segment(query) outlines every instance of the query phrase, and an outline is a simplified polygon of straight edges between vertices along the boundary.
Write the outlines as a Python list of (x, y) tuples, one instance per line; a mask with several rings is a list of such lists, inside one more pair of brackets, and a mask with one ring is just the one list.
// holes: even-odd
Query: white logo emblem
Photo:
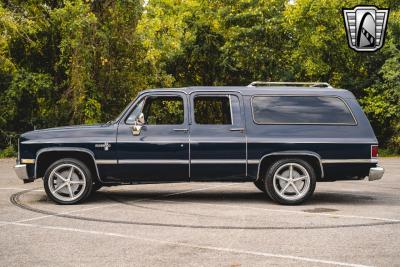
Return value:
[(108, 151), (111, 146), (112, 145), (107, 142), (103, 143), (105, 144), (95, 144), (95, 147), (98, 148), (104, 148), (105, 151)]
[(365, 52), (371, 52), (376, 51), (382, 47), (384, 43), (384, 39), (385, 35), (389, 9), (379, 9), (374, 6), (358, 6), (353, 9), (343, 9), (343, 13), (349, 46), (356, 51)]

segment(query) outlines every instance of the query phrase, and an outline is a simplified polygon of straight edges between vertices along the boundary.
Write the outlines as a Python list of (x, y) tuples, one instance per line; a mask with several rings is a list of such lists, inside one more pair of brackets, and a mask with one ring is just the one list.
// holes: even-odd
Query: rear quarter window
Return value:
[(356, 125), (355, 119), (349, 108), (342, 99), (332, 96), (254, 96), (252, 99), (252, 108), (254, 121), (258, 124), (331, 124)]

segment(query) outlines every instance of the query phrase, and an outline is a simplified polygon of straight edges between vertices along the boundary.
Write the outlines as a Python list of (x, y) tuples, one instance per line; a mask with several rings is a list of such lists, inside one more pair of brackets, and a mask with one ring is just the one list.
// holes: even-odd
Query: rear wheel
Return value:
[(44, 186), (47, 196), (58, 204), (73, 204), (81, 202), (89, 196), (92, 190), (93, 184), (92, 176), (90, 171), (84, 163), (75, 159), (62, 159), (53, 163), (47, 170), (44, 177)]
[(288, 205), (294, 205), (302, 203), (308, 199), (314, 192), (316, 184), (316, 176), (313, 167), (307, 162), (301, 159), (292, 158), (294, 159), (284, 159), (276, 161), (268, 170), (265, 177), (265, 186), (267, 194), (278, 203)]

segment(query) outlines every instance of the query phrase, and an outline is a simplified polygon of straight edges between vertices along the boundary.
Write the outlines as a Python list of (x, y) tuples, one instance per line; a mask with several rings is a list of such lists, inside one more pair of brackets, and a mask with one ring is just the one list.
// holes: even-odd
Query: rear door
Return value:
[(212, 92), (197, 92), (190, 95), (191, 113), (190, 142), (190, 180), (230, 180), (243, 179), (246, 175), (246, 146), (242, 97), (240, 94), (233, 92), (226, 92), (222, 93)]

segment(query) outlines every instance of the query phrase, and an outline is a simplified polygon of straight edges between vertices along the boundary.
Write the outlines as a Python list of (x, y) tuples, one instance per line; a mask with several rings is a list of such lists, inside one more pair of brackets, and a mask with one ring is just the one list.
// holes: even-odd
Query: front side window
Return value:
[(231, 96), (196, 96), (194, 99), (194, 116), (196, 124), (224, 125), (228, 125), (232, 124), (232, 119)]
[(134, 122), (140, 113), (143, 113), (146, 125), (178, 125), (184, 123), (184, 106), (183, 99), (179, 96), (149, 96), (137, 104), (128, 118), (126, 122), (129, 124), (134, 123)]
[(145, 103), (145, 98), (140, 101), (140, 102), (136, 104), (134, 108), (128, 117), (126, 121), (127, 124), (131, 124), (135, 123), (135, 121), (141, 112), (142, 112), (144, 103)]
[(252, 100), (253, 113), (254, 121), (259, 124), (341, 124), (354, 125), (356, 124), (355, 120), (346, 104), (340, 99), (336, 97), (324, 96), (255, 96)]

